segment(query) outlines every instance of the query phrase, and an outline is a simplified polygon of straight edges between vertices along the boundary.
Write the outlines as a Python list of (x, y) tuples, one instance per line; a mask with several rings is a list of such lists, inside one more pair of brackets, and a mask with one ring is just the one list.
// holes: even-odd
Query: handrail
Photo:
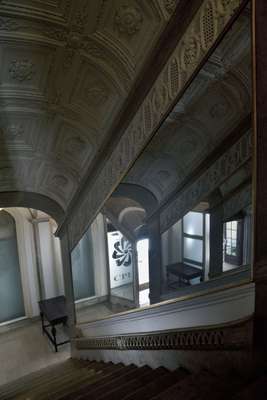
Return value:
[(145, 334), (135, 333), (119, 335), (99, 336), (87, 338), (76, 338), (73, 342), (77, 351), (88, 350), (172, 350), (238, 350), (248, 348), (252, 345), (253, 331), (253, 314), (245, 318), (228, 323), (218, 324), (211, 326), (202, 326), (189, 329), (180, 329), (149, 332)]
[[(235, 282), (222, 286), (224, 287), (209, 288), (200, 292), (196, 292), (192, 293), (172, 299), (164, 300), (158, 303), (137, 308), (132, 309), (118, 313), (95, 319), (95, 320), (84, 321), (78, 324), (80, 326), (88, 325), (89, 324), (104, 320), (107, 320), (134, 313), (142, 312), (146, 310), (155, 309), (160, 307), (164, 305), (173, 304), (205, 296), (209, 294), (217, 293), (222, 292), (234, 287), (240, 287), (247, 283), (252, 282), (252, 278), (248, 279), (241, 280), (238, 284)], [(238, 273), (236, 272), (231, 273), (229, 270), (229, 274), (227, 271), (227, 276), (234, 275)], [(237, 272), (240, 273), (240, 270)]]

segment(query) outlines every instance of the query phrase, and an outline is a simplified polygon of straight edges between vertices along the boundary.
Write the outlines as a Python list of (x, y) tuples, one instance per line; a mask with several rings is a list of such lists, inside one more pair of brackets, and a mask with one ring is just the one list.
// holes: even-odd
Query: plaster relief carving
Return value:
[(188, 70), (188, 67), (193, 65), (199, 60), (200, 50), (200, 45), (198, 36), (194, 35), (190, 35), (186, 38), (182, 54), (182, 60), (181, 58), (182, 63), (181, 64), (183, 69), (186, 71)]
[(227, 113), (229, 109), (229, 107), (227, 103), (225, 102), (223, 103), (218, 103), (213, 105), (210, 111), (210, 114), (212, 118), (217, 119), (223, 118)]
[(52, 183), (56, 185), (56, 186), (65, 187), (66, 187), (68, 183), (68, 179), (65, 176), (61, 175), (55, 175), (52, 179)]
[(100, 106), (105, 104), (108, 99), (109, 96), (107, 90), (103, 87), (90, 87), (85, 89), (85, 97), (88, 102), (89, 102), (89, 106), (91, 105), (96, 106)]
[(35, 71), (34, 64), (29, 60), (15, 60), (10, 63), (9, 72), (11, 77), (16, 81), (20, 83), (22, 83), (26, 81), (30, 81), (32, 80), (35, 73)]
[(193, 330), (167, 331), (163, 331), (156, 334), (152, 333), (129, 335), (124, 335), (97, 337), (91, 337), (76, 339), (75, 343), (77, 350), (88, 349), (102, 349), (125, 350), (169, 350), (173, 349), (180, 350), (184, 349), (189, 350), (209, 350), (236, 349), (249, 348), (252, 336), (252, 318), (238, 323), (212, 328), (208, 327)]
[(86, 149), (86, 141), (80, 137), (70, 137), (66, 142), (65, 146), (66, 152), (70, 153), (68, 154), (77, 153), (83, 153)]
[(217, 35), (218, 23), (217, 19), (215, 17), (216, 10), (214, 4), (211, 0), (210, 2), (208, 2), (203, 10), (202, 17), (201, 30), (202, 36), (201, 34), (202, 44), (203, 48), (207, 48), (209, 47), (211, 43), (213, 43), (214, 39)]
[(20, 27), (20, 25), (14, 20), (10, 18), (0, 18), (0, 30), (7, 31), (14, 31), (19, 29)]
[(164, 4), (166, 11), (170, 14), (172, 14), (174, 11), (176, 7), (176, 4), (180, 3), (179, 2), (179, 0), (164, 0)]
[(22, 136), (24, 132), (22, 125), (18, 124), (12, 124), (12, 125), (2, 128), (0, 128), (1, 135), (6, 138), (10, 140), (11, 139), (20, 139)]
[(2, 166), (4, 167), (0, 167), (0, 180), (3, 179), (10, 179), (12, 176), (12, 171), (13, 173), (12, 167), (8, 166)]
[(122, 5), (118, 10), (115, 16), (115, 24), (119, 32), (123, 34), (128, 34), (126, 35), (131, 36), (137, 33), (141, 28), (142, 23), (143, 21), (143, 17), (139, 8), (133, 6), (127, 5)]

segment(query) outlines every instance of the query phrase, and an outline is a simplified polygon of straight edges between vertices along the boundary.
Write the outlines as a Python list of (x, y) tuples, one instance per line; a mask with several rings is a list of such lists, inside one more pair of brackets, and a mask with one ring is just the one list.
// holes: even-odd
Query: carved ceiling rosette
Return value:
[(166, 10), (169, 14), (172, 14), (174, 11), (176, 7), (176, 4), (178, 4), (180, 0), (164, 0), (164, 6)]
[(126, 35), (131, 36), (135, 34), (139, 31), (140, 31), (143, 21), (143, 17), (140, 9), (134, 6), (131, 6), (127, 4), (128, 5), (122, 5), (117, 11), (115, 15), (115, 24), (119, 32)]
[(107, 101), (109, 97), (109, 93), (108, 93), (107, 89), (102, 86), (96, 87), (90, 87), (85, 89), (85, 97), (89, 104), (90, 107), (90, 105), (95, 106), (103, 106)]
[(26, 81), (30, 81), (32, 80), (34, 76), (36, 71), (35, 70), (34, 64), (29, 60), (24, 59), (26, 60), (15, 60), (10, 63), (9, 69), (9, 73), (11, 77), (12, 78), (16, 81), (20, 83), (22, 83)]

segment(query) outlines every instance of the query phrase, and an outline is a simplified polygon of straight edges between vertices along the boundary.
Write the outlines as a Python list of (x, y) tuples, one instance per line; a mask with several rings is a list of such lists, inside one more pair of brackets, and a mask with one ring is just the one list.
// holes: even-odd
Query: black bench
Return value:
[[(43, 334), (45, 333), (48, 337), (51, 342), (54, 346), (56, 353), (58, 350), (58, 346), (71, 342), (68, 340), (58, 343), (57, 340), (57, 336), (56, 325), (62, 324), (65, 325), (67, 324), (67, 318), (68, 320), (66, 309), (66, 300), (64, 296), (59, 296), (45, 300), (39, 301), (40, 314), (42, 322), (42, 328)], [(49, 332), (48, 327), (51, 327), (51, 333)], [(45, 325), (44, 319), (49, 323)]]
[[(203, 278), (203, 273), (202, 269), (180, 262), (178, 263), (170, 264), (166, 266), (167, 276), (168, 286), (173, 288), (175, 283), (176, 285), (178, 282), (178, 286), (185, 286), (191, 285), (191, 280), (199, 277), (202, 282)], [(170, 281), (170, 275), (172, 275), (178, 278), (178, 280), (174, 281)]]

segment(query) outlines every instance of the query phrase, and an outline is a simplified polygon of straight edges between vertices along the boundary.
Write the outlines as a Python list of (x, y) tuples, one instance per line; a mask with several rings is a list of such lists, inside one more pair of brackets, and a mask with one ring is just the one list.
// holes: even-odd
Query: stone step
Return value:
[(257, 376), (252, 383), (252, 379), (248, 382), (229, 371), (222, 376), (209, 371), (192, 374), (181, 368), (175, 371), (171, 372), (162, 367), (154, 370), (146, 365), (139, 368), (133, 365), (125, 366), (121, 364), (117, 364), (98, 362), (92, 362), (84, 360), (67, 360), (21, 378), (0, 388), (0, 400), (164, 400), (182, 399), (191, 400), (226, 400), (224, 399), (235, 400), (267, 399), (267, 375), (264, 371), (260, 373), (264, 376)]
[(181, 380), (186, 378), (189, 374), (187, 371), (181, 368), (173, 372), (169, 372), (169, 371), (163, 368), (159, 368), (153, 371), (153, 375), (151, 381), (151, 382), (140, 388), (137, 388), (127, 395), (123, 397), (123, 400), (140, 400), (140, 399), (144, 400), (149, 399), (153, 396), (157, 395), (162, 392), (167, 388), (175, 384)]
[(73, 364), (72, 360), (68, 360), (68, 361), (42, 369), (36, 372), (29, 374), (18, 379), (14, 381), (1, 386), (0, 399), (4, 392), (6, 397), (9, 393), (11, 394), (16, 391), (17, 388), (25, 387), (28, 385), (33, 385), (37, 381), (43, 379), (48, 376), (48, 377), (54, 374), (63, 374), (67, 373), (75, 368), (79, 368), (77, 363)]
[(6, 392), (10, 389), (13, 389), (15, 385), (20, 385), (27, 384), (27, 382), (31, 382), (33, 380), (42, 376), (47, 372), (49, 373), (54, 370), (58, 371), (69, 368), (73, 368), (73, 363), (79, 361), (80, 364), (80, 360), (72, 360), (71, 358), (66, 361), (56, 363), (46, 367), (39, 370), (23, 376), (11, 382), (9, 382), (1, 386), (1, 390), (5, 390)]
[[(79, 376), (88, 374), (89, 369), (90, 370), (96, 371), (100, 368), (106, 369), (108, 367), (103, 363), (92, 363), (88, 362), (86, 363), (82, 362), (80, 363), (75, 362), (71, 363), (68, 363), (65, 368), (63, 365), (62, 368), (47, 370), (39, 376), (35, 376), (31, 379), (26, 382), (19, 382), (14, 385), (13, 389), (6, 391), (1, 391), (5, 396), (4, 398), (7, 400), (15, 397), (18, 391), (22, 394), (31, 391), (32, 393), (35, 391), (48, 386), (64, 384), (65, 381), (73, 380), (75, 375)], [(2, 398), (2, 393), (0, 399)]]
[(78, 388), (61, 395), (58, 399), (63, 400), (71, 400), (80, 396), (88, 392), (86, 391), (92, 390), (97, 387), (97, 386), (108, 382), (112, 382), (112, 380), (122, 375), (123, 372), (125, 372), (125, 367), (129, 371), (130, 369), (134, 369), (137, 367), (130, 366), (126, 367), (120, 364), (116, 364), (107, 370), (105, 370), (105, 374), (100, 376), (96, 376), (94, 382), (90, 381), (91, 382), (86, 382), (86, 381), (80, 384)]
[(242, 384), (241, 380), (237, 377), (224, 375), (225, 376), (217, 376), (208, 371), (204, 371), (190, 376), (172, 385), (167, 389), (161, 393), (149, 399), (154, 400), (161, 400), (165, 399), (172, 400), (182, 399), (191, 400), (224, 400), (228, 398), (241, 388)]
[(150, 368), (146, 366), (138, 368), (134, 367), (130, 370), (129, 367), (125, 367), (125, 371), (122, 371), (121, 375), (117, 378), (109, 379), (108, 381), (104, 380), (94, 388), (90, 387), (80, 396), (75, 398), (75, 400), (83, 400), (87, 399), (94, 400), (99, 400), (102, 395), (114, 390), (114, 387), (119, 387), (130, 380), (134, 378), (138, 378), (146, 372), (150, 370)]
[(267, 376), (263, 376), (263, 377), (256, 379), (254, 383), (249, 383), (236, 394), (232, 396), (231, 400), (266, 400), (267, 398)]
[(66, 397), (70, 399), (76, 398), (78, 392), (85, 386), (89, 386), (100, 381), (103, 381), (112, 374), (118, 373), (119, 370), (123, 370), (125, 367), (119, 365), (113, 365), (108, 368), (101, 369), (97, 371), (91, 376), (81, 376), (77, 378), (72, 380), (66, 384), (58, 386), (55, 388), (47, 388), (46, 393), (36, 398), (39, 400), (44, 400), (53, 398), (53, 400), (59, 400)]

